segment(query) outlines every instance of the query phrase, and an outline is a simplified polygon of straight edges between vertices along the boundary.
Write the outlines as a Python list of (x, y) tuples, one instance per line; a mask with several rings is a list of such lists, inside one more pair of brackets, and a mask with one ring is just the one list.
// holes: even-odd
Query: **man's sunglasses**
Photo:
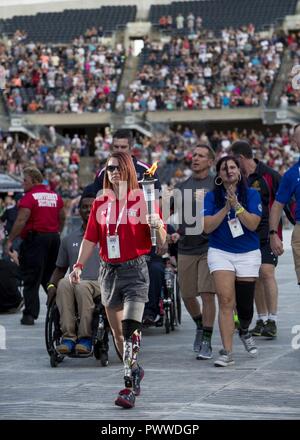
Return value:
[(106, 168), (107, 171), (113, 173), (115, 170), (120, 171), (120, 167), (116, 165), (108, 165)]

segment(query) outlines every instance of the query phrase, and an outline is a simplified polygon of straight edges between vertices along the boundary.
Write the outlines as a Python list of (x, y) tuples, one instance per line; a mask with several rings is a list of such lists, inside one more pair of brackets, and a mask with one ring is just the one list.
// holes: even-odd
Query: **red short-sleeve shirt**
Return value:
[[(141, 190), (136, 190), (134, 197), (127, 198), (127, 202), (106, 196), (98, 198), (94, 201), (85, 233), (84, 238), (92, 242), (101, 244), (99, 254), (104, 261), (114, 263), (120, 263), (137, 258), (142, 255), (148, 254), (151, 250), (151, 242), (150, 229), (146, 221), (147, 207)], [(109, 212), (109, 204), (111, 204), (109, 227), (109, 234), (114, 235), (118, 218), (123, 207), (125, 202), (126, 204), (116, 233), (119, 237), (120, 251), (121, 258), (117, 259), (108, 259), (107, 240), (108, 231), (106, 222)]]
[(29, 191), (25, 193), (25, 194), (19, 202), (18, 207), (30, 209), (31, 213), (27, 222), (20, 235), (22, 239), (26, 238), (28, 231), (45, 232), (59, 232), (59, 212), (63, 207), (63, 199), (56, 193), (47, 189), (45, 185), (39, 184), (41, 185), (36, 185)]

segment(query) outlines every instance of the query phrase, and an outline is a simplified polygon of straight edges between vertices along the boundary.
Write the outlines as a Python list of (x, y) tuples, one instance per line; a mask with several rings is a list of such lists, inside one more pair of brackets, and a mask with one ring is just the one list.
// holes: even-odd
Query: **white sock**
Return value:
[(258, 320), (263, 320), (264, 324), (268, 319), (268, 314), (257, 314)]
[(277, 314), (269, 314), (268, 319), (276, 322), (275, 323), (277, 322)]

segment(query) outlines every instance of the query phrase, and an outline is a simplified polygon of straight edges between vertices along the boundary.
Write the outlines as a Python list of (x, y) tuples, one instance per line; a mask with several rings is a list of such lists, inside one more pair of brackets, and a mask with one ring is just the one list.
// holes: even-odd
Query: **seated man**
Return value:
[[(64, 278), (68, 268), (72, 271), (77, 259), (81, 243), (87, 224), (91, 208), (95, 198), (94, 194), (86, 194), (81, 199), (79, 205), (79, 210), (82, 220), (82, 225), (64, 238), (61, 243), (56, 263), (56, 268), (53, 273), (47, 288), (48, 296), (48, 304), (53, 296), (56, 294), (56, 302), (60, 315), (60, 323), (63, 337), (60, 345), (56, 347), (57, 351), (62, 354), (69, 354), (75, 350), (77, 353), (86, 354), (90, 353), (92, 346), (92, 318), (95, 305), (94, 299), (100, 295), (100, 290), (98, 281), (99, 271), (99, 259), (97, 247), (95, 247), (94, 252), (82, 272), (80, 285), (71, 284), (68, 278)], [(77, 339), (75, 323), (75, 303), (76, 301), (80, 321), (78, 329), (78, 341)]]

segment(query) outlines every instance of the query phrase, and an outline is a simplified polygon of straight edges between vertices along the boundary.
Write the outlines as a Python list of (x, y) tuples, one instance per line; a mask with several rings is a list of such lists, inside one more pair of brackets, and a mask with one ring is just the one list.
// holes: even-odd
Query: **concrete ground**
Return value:
[[(40, 419), (147, 420), (179, 420), (190, 419), (197, 420), (220, 419), (300, 419), (300, 292), (294, 272), (291, 250), (288, 245), (285, 254), (281, 257), (277, 272), (279, 288), (279, 309), (278, 336), (276, 340), (257, 339), (260, 355), (254, 359), (248, 357), (236, 334), (234, 344), (235, 366), (223, 369), (214, 367), (213, 363), (221, 346), (217, 323), (213, 339), (214, 360), (196, 361), (192, 348), (195, 328), (192, 321), (184, 310), (182, 324), (167, 336), (162, 328), (151, 328), (144, 331), (140, 361), (145, 370), (141, 396), (137, 398), (136, 408), (126, 411), (114, 405), (114, 400), (122, 385), (123, 370), (111, 343), (109, 367), (100, 367), (94, 358), (80, 359), (67, 358), (56, 368), (51, 368), (44, 341), (45, 294), (41, 292), (41, 315), (33, 327), (21, 326), (19, 322), (21, 314), (9, 315), (0, 315), (0, 333), (0, 396), (0, 419)], [(292, 333), (293, 327), (299, 325), (297, 334)], [(290, 235), (288, 231), (284, 239), (288, 243)], [(6, 350), (3, 335), (6, 330)]]

